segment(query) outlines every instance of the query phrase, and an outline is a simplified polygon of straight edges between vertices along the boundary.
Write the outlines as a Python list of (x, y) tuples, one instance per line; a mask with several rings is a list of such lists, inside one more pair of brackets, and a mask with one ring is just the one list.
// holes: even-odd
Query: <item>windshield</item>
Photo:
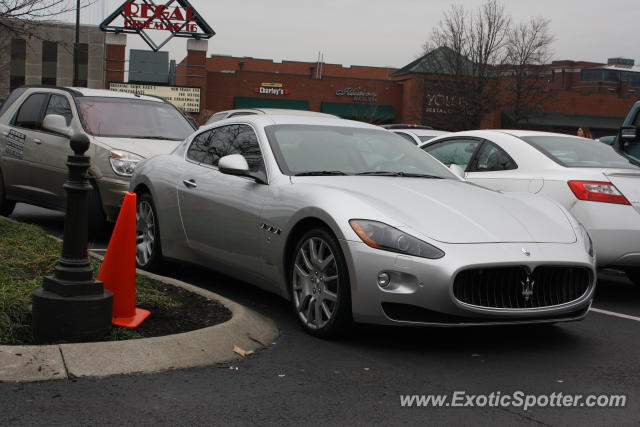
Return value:
[(446, 167), (412, 143), (393, 133), (383, 130), (335, 126), (303, 125), (272, 125), (265, 128), (271, 146), (282, 172), (288, 175), (311, 174), (316, 173), (320, 175), (361, 174), (406, 176), (407, 175), (422, 175), (431, 177), (457, 179)]
[(616, 152), (612, 147), (597, 141), (589, 139), (576, 137), (554, 136), (531, 136), (521, 138), (558, 163), (566, 167), (589, 167), (612, 168), (637, 168), (627, 159)]
[(77, 98), (84, 125), (88, 133), (98, 136), (182, 140), (195, 131), (188, 121), (176, 108), (169, 104), (159, 102), (134, 99), (102, 97), (81, 97)]

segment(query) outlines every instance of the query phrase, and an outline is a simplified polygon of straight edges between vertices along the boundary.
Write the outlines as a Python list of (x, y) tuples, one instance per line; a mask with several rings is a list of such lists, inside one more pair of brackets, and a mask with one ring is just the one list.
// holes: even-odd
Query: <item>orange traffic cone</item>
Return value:
[(97, 279), (102, 281), (105, 287), (114, 293), (113, 301), (112, 324), (129, 328), (137, 328), (151, 313), (145, 309), (136, 308), (136, 194), (127, 192), (125, 197), (113, 232)]

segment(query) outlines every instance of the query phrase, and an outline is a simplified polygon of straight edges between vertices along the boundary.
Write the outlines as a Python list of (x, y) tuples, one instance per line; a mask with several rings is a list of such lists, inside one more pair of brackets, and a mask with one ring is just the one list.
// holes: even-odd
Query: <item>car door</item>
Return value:
[(467, 168), (466, 178), (470, 181), (488, 188), (508, 192), (523, 192), (538, 193), (544, 184), (543, 178), (520, 170), (515, 160), (501, 147), (497, 144), (488, 140), (484, 140), (476, 155)]
[(45, 93), (32, 93), (26, 97), (9, 123), (6, 130), (3, 130), (3, 136), (6, 141), (2, 154), (2, 169), (6, 190), (10, 198), (41, 204), (45, 204), (38, 191), (33, 188), (33, 176), (38, 174), (39, 172), (32, 162), (38, 145), (42, 142), (37, 131), (41, 126), (44, 109), (49, 95)]
[(482, 144), (482, 140), (478, 138), (463, 137), (442, 140), (422, 147), (422, 149), (433, 156), (448, 167), (452, 164), (456, 164), (466, 171), (474, 158), (478, 150)]
[(222, 174), (217, 167), (219, 159), (225, 155), (238, 153), (245, 156), (252, 171), (266, 175), (264, 163), (255, 131), (248, 125), (239, 124), (223, 126), (205, 131), (194, 138), (186, 153), (187, 166), (178, 183), (178, 196), (181, 219), (189, 247), (202, 256), (215, 268), (226, 267), (235, 267), (238, 275), (245, 276), (247, 272), (258, 272), (261, 265), (262, 243), (260, 229), (260, 215), (269, 191), (268, 185), (261, 184), (250, 178)]
[[(50, 199), (49, 205), (56, 208), (63, 208), (66, 195), (63, 186), (68, 174), (68, 169), (66, 165), (67, 157), (73, 153), (70, 147), (69, 138), (50, 132), (41, 127), (33, 130), (34, 141), (39, 141), (34, 144), (33, 149), (26, 154), (26, 159), (37, 172), (31, 176), (31, 183), (33, 187), (43, 192), (43, 197)], [(43, 118), (50, 114), (60, 115), (65, 118), (68, 127), (71, 123), (74, 117), (69, 99), (65, 95), (59, 94), (51, 94), (46, 102)]]

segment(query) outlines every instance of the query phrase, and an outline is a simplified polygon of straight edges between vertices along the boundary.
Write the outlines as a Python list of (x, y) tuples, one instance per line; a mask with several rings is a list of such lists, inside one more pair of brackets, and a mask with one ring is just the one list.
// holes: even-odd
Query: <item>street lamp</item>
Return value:
[(75, 37), (73, 62), (74, 60), (73, 69), (73, 86), (77, 87), (80, 86), (79, 81), (79, 56), (80, 34), (80, 6), (81, 0), (77, 0), (76, 9)]
[(87, 171), (90, 166), (90, 157), (85, 155), (90, 143), (88, 137), (83, 133), (74, 132), (70, 139), (70, 144), (74, 154), (68, 156), (67, 164), (69, 172), (68, 178), (63, 187), (67, 193), (67, 203), (65, 215), (62, 255), (53, 275), (43, 279), (43, 287), (35, 290), (32, 294), (33, 333), (37, 342), (69, 341), (83, 341), (99, 339), (103, 337), (109, 332), (111, 325), (113, 293), (103, 288), (102, 282), (94, 280), (92, 267), (88, 254), (88, 200), (92, 187), (87, 178)]

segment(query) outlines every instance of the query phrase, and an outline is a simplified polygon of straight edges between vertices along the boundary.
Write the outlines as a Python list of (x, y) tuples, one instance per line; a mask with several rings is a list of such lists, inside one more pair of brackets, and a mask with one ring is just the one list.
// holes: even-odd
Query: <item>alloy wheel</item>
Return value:
[(136, 244), (136, 260), (139, 266), (146, 266), (150, 261), (153, 255), (155, 247), (155, 241), (156, 237), (155, 232), (155, 217), (153, 209), (151, 205), (148, 201), (144, 200), (138, 203), (137, 211)]
[(299, 317), (306, 326), (312, 329), (320, 329), (329, 323), (336, 314), (340, 295), (338, 266), (334, 255), (328, 243), (320, 237), (310, 237), (301, 245), (294, 261), (293, 270), (293, 299)]

